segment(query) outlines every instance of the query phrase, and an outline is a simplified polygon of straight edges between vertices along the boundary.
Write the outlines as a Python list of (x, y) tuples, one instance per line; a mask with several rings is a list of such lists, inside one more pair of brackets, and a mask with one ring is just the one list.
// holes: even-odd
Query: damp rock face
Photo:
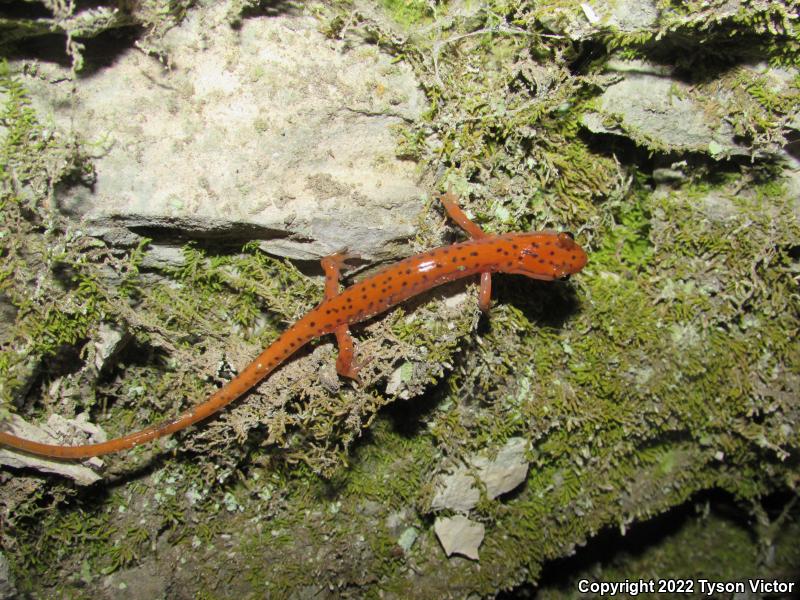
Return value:
[[(748, 154), (748, 149), (736, 143), (734, 130), (727, 122), (720, 120), (713, 122), (701, 101), (690, 96), (691, 86), (680, 81), (654, 66), (638, 61), (619, 61), (615, 68), (621, 75), (620, 80), (607, 88), (600, 98), (600, 112), (583, 115), (582, 123), (594, 133), (612, 133), (627, 136), (646, 145), (673, 149), (678, 151), (709, 152), (713, 154)], [(608, 116), (619, 120), (615, 126), (607, 123)]]
[[(593, 133), (620, 135), (656, 152), (702, 153), (717, 161), (737, 156), (770, 157), (783, 156), (784, 133), (794, 126), (788, 118), (783, 124), (773, 120), (768, 128), (759, 134), (742, 135), (747, 127), (741, 119), (740, 114), (759, 113), (759, 108), (743, 90), (748, 82), (759, 81), (772, 93), (785, 93), (789, 88), (787, 73), (781, 69), (762, 64), (741, 66), (738, 70), (710, 82), (691, 82), (684, 80), (676, 69), (640, 60), (614, 60), (608, 62), (605, 68), (607, 76), (611, 78), (597, 105), (598, 110), (584, 113), (581, 118), (582, 124)], [(676, 174), (660, 173), (669, 177)]]
[(346, 48), (343, 42), (326, 39), (314, 18), (294, 12), (245, 20), (238, 30), (230, 26), (224, 4), (193, 10), (181, 25), (168, 32), (161, 41), (168, 66), (134, 48), (124, 49), (114, 62), (81, 79), (78, 86), (63, 78), (65, 69), (49, 64), (37, 65), (38, 77), (26, 79), (41, 114), (51, 116), (59, 127), (76, 130), (96, 148), (94, 185), (74, 187), (59, 197), (60, 209), (88, 223), (90, 233), (129, 243), (131, 231), (153, 238), (157, 244), (198, 239), (215, 239), (234, 244), (255, 239), (268, 251), (295, 259), (315, 259), (345, 247), (367, 259), (383, 256), (412, 235), (423, 192), (416, 182), (415, 164), (395, 157), (396, 141), (391, 127), (418, 117), (424, 98), (409, 67), (395, 64), (376, 47)]

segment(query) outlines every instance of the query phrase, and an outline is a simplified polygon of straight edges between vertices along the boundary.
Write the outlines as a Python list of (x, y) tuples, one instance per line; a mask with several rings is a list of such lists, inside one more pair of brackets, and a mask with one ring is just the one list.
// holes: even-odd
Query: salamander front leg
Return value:
[[(343, 324), (334, 330), (339, 351), (336, 363), (337, 372), (342, 376), (352, 379), (360, 383), (358, 374), (360, 367), (354, 362), (355, 345), (347, 324)], [(325, 299), (330, 300), (339, 295), (339, 283), (342, 266), (349, 256), (343, 253), (336, 254), (323, 258), (321, 262), (325, 275)]]
[(479, 308), (484, 312), (489, 312), (491, 305), (491, 273), (487, 272), (481, 273), (481, 278), (479, 296)]
[[(458, 204), (458, 200), (457, 196), (448, 190), (448, 192), (440, 196), (440, 200), (451, 219), (455, 222), (474, 239), (487, 238), (487, 234), (465, 214)], [(485, 272), (481, 274), (481, 279), (479, 297), (479, 308), (484, 312), (488, 312), (491, 305), (491, 273)]]

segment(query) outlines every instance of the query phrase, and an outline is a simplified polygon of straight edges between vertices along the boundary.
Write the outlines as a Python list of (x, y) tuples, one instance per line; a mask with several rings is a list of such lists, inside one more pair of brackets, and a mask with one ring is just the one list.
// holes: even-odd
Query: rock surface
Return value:
[(72, 128), (96, 145), (96, 181), (92, 187), (75, 187), (60, 199), (62, 210), (84, 218), (93, 234), (130, 242), (130, 231), (153, 238), (156, 243), (182, 243), (189, 239), (211, 239), (236, 244), (256, 238), (270, 252), (298, 259), (315, 259), (345, 247), (366, 259), (392, 254), (390, 248), (411, 236), (424, 192), (418, 184), (415, 164), (396, 158), (393, 126), (418, 117), (425, 101), (409, 68), (394, 63), (375, 46), (348, 50), (342, 42), (326, 39), (314, 18), (290, 13), (246, 20), (238, 30), (230, 27), (224, 4), (210, 4), (191, 12), (183, 23), (163, 37), (170, 68), (133, 48), (121, 53), (111, 65), (82, 80), (78, 87), (64, 79), (64, 68), (40, 63), (37, 75), (26, 80), (42, 114), (51, 116), (59, 127)]
[(483, 540), (485, 533), (485, 528), (483, 524), (472, 521), (462, 515), (458, 515), (453, 517), (437, 518), (434, 524), (434, 530), (448, 557), (457, 553), (473, 560), (479, 560), (478, 549)]
[(527, 478), (528, 464), (524, 457), (528, 442), (523, 438), (510, 438), (493, 460), (483, 455), (474, 455), (468, 459), (468, 465), (440, 478), (431, 506), (432, 510), (448, 509), (462, 512), (466, 512), (475, 507), (480, 499), (480, 493), (472, 473), (477, 475), (486, 490), (487, 496), (493, 499), (518, 487)]
[[(749, 149), (736, 142), (734, 129), (726, 121), (713, 119), (702, 103), (692, 97), (692, 87), (657, 67), (640, 61), (618, 61), (612, 68), (621, 75), (620, 80), (606, 89), (600, 99), (600, 113), (586, 113), (582, 118), (583, 124), (594, 133), (612, 133), (629, 137), (638, 143), (653, 147), (685, 152), (704, 152), (713, 156), (750, 155)], [(608, 116), (619, 120), (615, 126), (608, 123)], [(720, 91), (721, 97), (716, 100), (721, 101), (725, 91)]]

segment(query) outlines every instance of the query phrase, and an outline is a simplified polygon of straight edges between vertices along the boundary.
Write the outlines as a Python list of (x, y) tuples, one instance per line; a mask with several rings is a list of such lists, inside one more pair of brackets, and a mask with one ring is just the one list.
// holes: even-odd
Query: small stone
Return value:
[(441, 477), (431, 504), (431, 510), (448, 509), (465, 513), (475, 507), (480, 499), (480, 492), (472, 472), (475, 472), (485, 487), (487, 496), (493, 499), (518, 487), (527, 478), (528, 464), (524, 456), (528, 443), (523, 437), (509, 439), (493, 460), (483, 455), (474, 455), (467, 460), (471, 467), (462, 467), (450, 474)]
[(485, 528), (483, 524), (472, 521), (461, 515), (451, 517), (437, 518), (434, 524), (434, 531), (448, 557), (454, 554), (459, 554), (473, 560), (479, 560), (478, 549), (485, 535)]
[(99, 338), (94, 345), (95, 349), (94, 364), (98, 371), (111, 364), (114, 358), (124, 347), (127, 341), (127, 337), (124, 332), (108, 323), (101, 323), (99, 330)]
[(406, 384), (413, 378), (413, 364), (406, 361), (393, 371), (387, 383), (386, 390), (387, 395), (393, 396), (395, 395), (402, 399), (408, 399), (410, 395), (407, 389), (405, 389)]
[(474, 467), (478, 469), (479, 476), (486, 487), (487, 494), (491, 499), (511, 491), (520, 485), (527, 478), (528, 464), (524, 456), (527, 446), (527, 441), (523, 438), (510, 438), (492, 461), (482, 457), (478, 457), (471, 461)]
[(432, 510), (450, 509), (457, 511), (466, 512), (475, 507), (480, 499), (480, 493), (471, 474), (465, 469), (460, 469), (454, 473), (441, 478), (431, 505)]
[(419, 533), (417, 529), (413, 527), (409, 527), (399, 536), (397, 543), (404, 551), (404, 552), (408, 552), (415, 542), (417, 538)]

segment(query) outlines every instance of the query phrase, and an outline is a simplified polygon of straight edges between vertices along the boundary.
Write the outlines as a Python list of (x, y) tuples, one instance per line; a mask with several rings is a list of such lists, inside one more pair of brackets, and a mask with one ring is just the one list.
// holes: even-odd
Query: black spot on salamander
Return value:
[(499, 247), (496, 250), (497, 253), (501, 253), (504, 252), (503, 248)]
[(476, 251), (472, 251), (471, 253), (470, 251), (470, 256), (476, 257), (478, 256), (478, 252)]
[(544, 264), (546, 262), (545, 259), (541, 258), (539, 259), (539, 263)]
[(326, 309), (325, 314), (327, 315), (331, 314), (331, 309)]
[(309, 325), (310, 327), (314, 327), (316, 326), (316, 322), (314, 321), (310, 321)]
[(407, 280), (402, 282), (402, 287), (406, 287), (408, 284)]
[(442, 251), (442, 253), (446, 255), (449, 254), (449, 249), (445, 248), (443, 248)]
[(458, 261), (458, 257), (454, 256), (451, 260), (452, 263), (456, 263)]
[(406, 269), (405, 273), (406, 275), (410, 275), (412, 272), (413, 271), (409, 268), (410, 269)]
[(554, 256), (555, 253), (552, 249), (549, 253), (550, 256)]
[(518, 249), (518, 245), (516, 244), (512, 244), (512, 248), (513, 250), (517, 250)]
[(513, 261), (509, 261), (505, 264), (510, 267), (511, 266), (513, 265)]
[(365, 292), (364, 294), (362, 294), (361, 298), (362, 300), (366, 300), (368, 296), (367, 295)]
[(571, 258), (574, 262), (577, 258), (576, 255), (572, 254), (574, 255), (571, 255)]

